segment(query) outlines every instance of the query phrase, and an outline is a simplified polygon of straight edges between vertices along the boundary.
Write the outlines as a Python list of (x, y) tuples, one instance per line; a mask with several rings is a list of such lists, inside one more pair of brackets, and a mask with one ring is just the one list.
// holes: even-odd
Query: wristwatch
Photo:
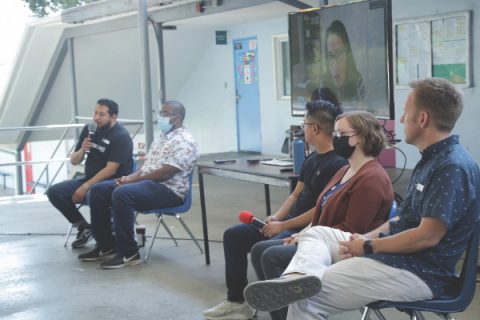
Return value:
[(373, 249), (372, 240), (365, 240), (363, 244), (363, 247), (364, 255), (372, 254), (373, 253)]

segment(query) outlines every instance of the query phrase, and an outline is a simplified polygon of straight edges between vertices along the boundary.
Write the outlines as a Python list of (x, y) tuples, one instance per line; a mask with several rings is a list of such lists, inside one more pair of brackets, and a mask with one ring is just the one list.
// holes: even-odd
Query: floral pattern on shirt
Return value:
[(195, 165), (198, 160), (199, 156), (197, 144), (192, 135), (187, 131), (185, 127), (181, 127), (167, 134), (161, 133), (159, 137), (154, 140), (146, 157), (145, 163), (140, 170), (142, 175), (147, 174), (159, 169), (165, 164), (173, 166), (181, 170), (181, 171), (168, 180), (160, 182), (182, 198), (185, 198), (189, 188), (188, 174), (193, 170)]

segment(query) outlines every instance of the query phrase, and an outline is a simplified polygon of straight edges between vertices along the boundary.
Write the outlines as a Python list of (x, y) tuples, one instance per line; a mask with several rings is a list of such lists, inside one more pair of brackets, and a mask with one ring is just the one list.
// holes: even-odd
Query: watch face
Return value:
[(372, 242), (371, 240), (366, 240), (363, 245), (364, 254), (366, 255), (367, 254), (371, 254), (373, 253), (373, 249)]

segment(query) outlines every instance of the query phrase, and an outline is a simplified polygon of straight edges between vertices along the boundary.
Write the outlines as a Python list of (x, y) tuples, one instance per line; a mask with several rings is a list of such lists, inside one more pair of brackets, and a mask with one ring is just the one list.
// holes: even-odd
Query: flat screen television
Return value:
[(386, 119), (394, 119), (392, 60), (391, 0), (371, 0), (341, 5), (331, 6), (318, 9), (297, 12), (289, 14), (289, 35), (291, 70), (291, 98), (292, 116), (303, 116), (305, 112), (305, 106), (308, 101), (318, 99), (319, 90), (326, 87), (332, 91), (337, 97), (345, 111), (356, 110), (365, 110), (373, 113), (377, 118)]

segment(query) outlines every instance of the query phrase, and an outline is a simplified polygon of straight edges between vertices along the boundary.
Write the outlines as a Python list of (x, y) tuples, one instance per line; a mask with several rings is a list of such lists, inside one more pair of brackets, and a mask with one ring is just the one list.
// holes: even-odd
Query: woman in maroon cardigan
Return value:
[[(314, 246), (324, 247), (323, 241), (316, 231), (320, 228), (331, 237), (341, 240), (348, 240), (352, 233), (364, 233), (374, 229), (386, 221), (394, 198), (393, 190), (388, 174), (376, 159), (386, 144), (386, 138), (378, 121), (371, 113), (360, 111), (355, 111), (342, 114), (336, 120), (333, 143), (336, 154), (348, 159), (349, 165), (344, 167), (332, 178), (318, 198), (316, 208), (315, 215), (312, 220), (312, 227), (308, 227), (298, 234), (284, 240), (284, 244), (294, 244), (306, 237), (314, 240), (309, 242)], [(265, 278), (271, 279), (272, 273), (268, 269), (273, 269), (273, 263), (277, 262), (277, 266), (289, 260), (288, 253), (293, 254), (292, 246), (280, 246), (276, 245), (264, 250), (261, 257), (261, 263)], [(245, 290), (245, 298), (252, 307), (258, 310), (274, 310), (286, 305), (281, 303), (282, 299), (276, 299), (275, 308), (265, 308), (264, 302), (273, 300), (264, 297), (270, 293), (262, 291), (265, 282), (257, 282), (249, 285)], [(340, 257), (326, 254), (319, 259), (329, 259), (332, 263)], [(328, 250), (325, 252), (336, 252), (339, 250)], [(283, 274), (290, 273), (289, 268)], [(256, 247), (252, 251), (252, 257)]]

